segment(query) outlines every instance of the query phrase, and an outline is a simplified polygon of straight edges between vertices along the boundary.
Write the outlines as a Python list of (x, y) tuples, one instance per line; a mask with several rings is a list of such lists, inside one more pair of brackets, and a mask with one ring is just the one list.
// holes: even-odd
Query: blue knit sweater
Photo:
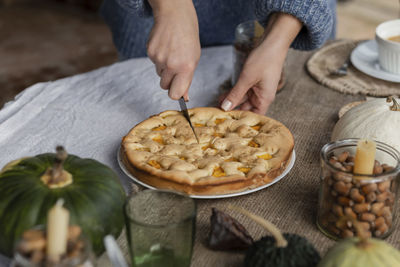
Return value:
[[(199, 21), (200, 41), (202, 46), (223, 45), (233, 43), (235, 27), (242, 22), (254, 19), (265, 22), (270, 14), (274, 12), (282, 12), (294, 15), (305, 25), (292, 44), (294, 49), (309, 50), (314, 49), (320, 46), (329, 38), (335, 38), (336, 0), (193, 0)], [(122, 59), (146, 56), (146, 42), (153, 23), (151, 8), (146, 0), (104, 0), (101, 10), (102, 16), (110, 27), (113, 34), (113, 39)]]

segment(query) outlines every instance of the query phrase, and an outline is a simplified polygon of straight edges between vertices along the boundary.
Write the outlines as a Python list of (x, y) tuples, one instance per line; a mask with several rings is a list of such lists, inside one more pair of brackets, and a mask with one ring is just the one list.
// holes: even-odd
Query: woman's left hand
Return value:
[(270, 19), (265, 30), (264, 39), (259, 46), (252, 51), (247, 59), (237, 82), (222, 102), (221, 108), (227, 111), (235, 108), (240, 105), (240, 110), (249, 110), (264, 115), (273, 101), (275, 97), (276, 92), (281, 76), (284, 62), (290, 45), (301, 29), (302, 23), (297, 19), (290, 15), (282, 13), (275, 13)]

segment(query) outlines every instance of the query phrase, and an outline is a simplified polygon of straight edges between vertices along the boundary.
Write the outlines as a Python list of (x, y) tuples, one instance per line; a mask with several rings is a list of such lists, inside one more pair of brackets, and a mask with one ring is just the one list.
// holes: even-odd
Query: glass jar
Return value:
[(124, 208), (126, 221), (127, 235), (131, 258), (132, 266), (137, 266), (190, 267), (194, 242), (197, 210), (196, 202), (188, 196), (180, 193), (166, 190), (143, 190), (129, 197), (126, 202)]
[[(79, 253), (76, 253), (76, 251), (68, 251), (69, 256), (62, 259), (57, 263), (50, 263), (45, 260), (45, 247), (43, 250), (39, 251), (36, 250), (27, 254), (21, 253), (18, 249), (22, 240), (17, 243), (15, 251), (13, 260), (11, 264), (12, 267), (44, 267), (42, 266), (51, 267), (91, 267), (95, 266), (95, 257), (93, 253), (91, 244), (85, 236), (81, 234), (77, 242), (81, 242)], [(44, 226), (40, 225), (33, 228), (35, 230), (44, 231)], [(68, 246), (71, 244), (67, 245), (67, 250), (69, 250)], [(37, 255), (32, 255), (35, 253)]]
[(247, 21), (240, 24), (236, 27), (235, 34), (234, 48), (233, 71), (232, 78), (231, 83), (232, 81), (232, 87), (236, 83), (238, 79), (244, 64), (248, 56), (253, 49), (258, 45), (261, 40), (262, 35), (264, 31), (263, 27), (255, 20), (250, 20), (252, 21)]
[(360, 139), (347, 139), (326, 144), (321, 150), (320, 156), (321, 160), (321, 183), (319, 197), (319, 202), (317, 220), (317, 226), (324, 234), (331, 238), (336, 239), (351, 237), (357, 235), (354, 225), (356, 223), (364, 229), (367, 235), (379, 238), (385, 238), (393, 231), (395, 222), (398, 194), (398, 187), (400, 175), (400, 154), (397, 150), (390, 146), (380, 142), (376, 142), (376, 150), (374, 170), (374, 174), (370, 175), (359, 175), (353, 174), (352, 169), (357, 143)]

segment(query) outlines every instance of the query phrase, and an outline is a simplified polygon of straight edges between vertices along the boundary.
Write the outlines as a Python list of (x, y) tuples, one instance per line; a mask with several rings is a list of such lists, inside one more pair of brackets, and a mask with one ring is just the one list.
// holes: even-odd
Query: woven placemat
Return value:
[(346, 40), (340, 40), (326, 45), (314, 54), (308, 61), (306, 65), (309, 74), (316, 80), (322, 84), (330, 88), (340, 92), (353, 95), (358, 94), (383, 97), (383, 96), (396, 95), (400, 95), (400, 83), (393, 83), (374, 78), (359, 71), (353, 66), (350, 64), (347, 75), (343, 76), (336, 76), (331, 74), (333, 70), (337, 69), (350, 57), (351, 51), (362, 41)]

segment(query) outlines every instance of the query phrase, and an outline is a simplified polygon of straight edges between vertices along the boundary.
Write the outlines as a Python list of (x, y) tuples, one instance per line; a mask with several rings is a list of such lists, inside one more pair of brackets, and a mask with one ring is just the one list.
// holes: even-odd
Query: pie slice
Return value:
[(179, 111), (166, 111), (151, 117), (135, 126), (122, 140), (122, 161), (129, 171), (137, 178), (143, 182), (157, 188), (170, 189), (197, 195), (215, 195), (233, 193), (258, 187), (271, 182), (284, 171), (290, 159), (294, 145), (294, 140), (290, 131), (281, 123), (273, 119), (247, 111), (235, 111), (225, 112), (216, 108), (196, 108), (188, 110), (194, 127), (200, 143), (198, 143), (187, 121)]

